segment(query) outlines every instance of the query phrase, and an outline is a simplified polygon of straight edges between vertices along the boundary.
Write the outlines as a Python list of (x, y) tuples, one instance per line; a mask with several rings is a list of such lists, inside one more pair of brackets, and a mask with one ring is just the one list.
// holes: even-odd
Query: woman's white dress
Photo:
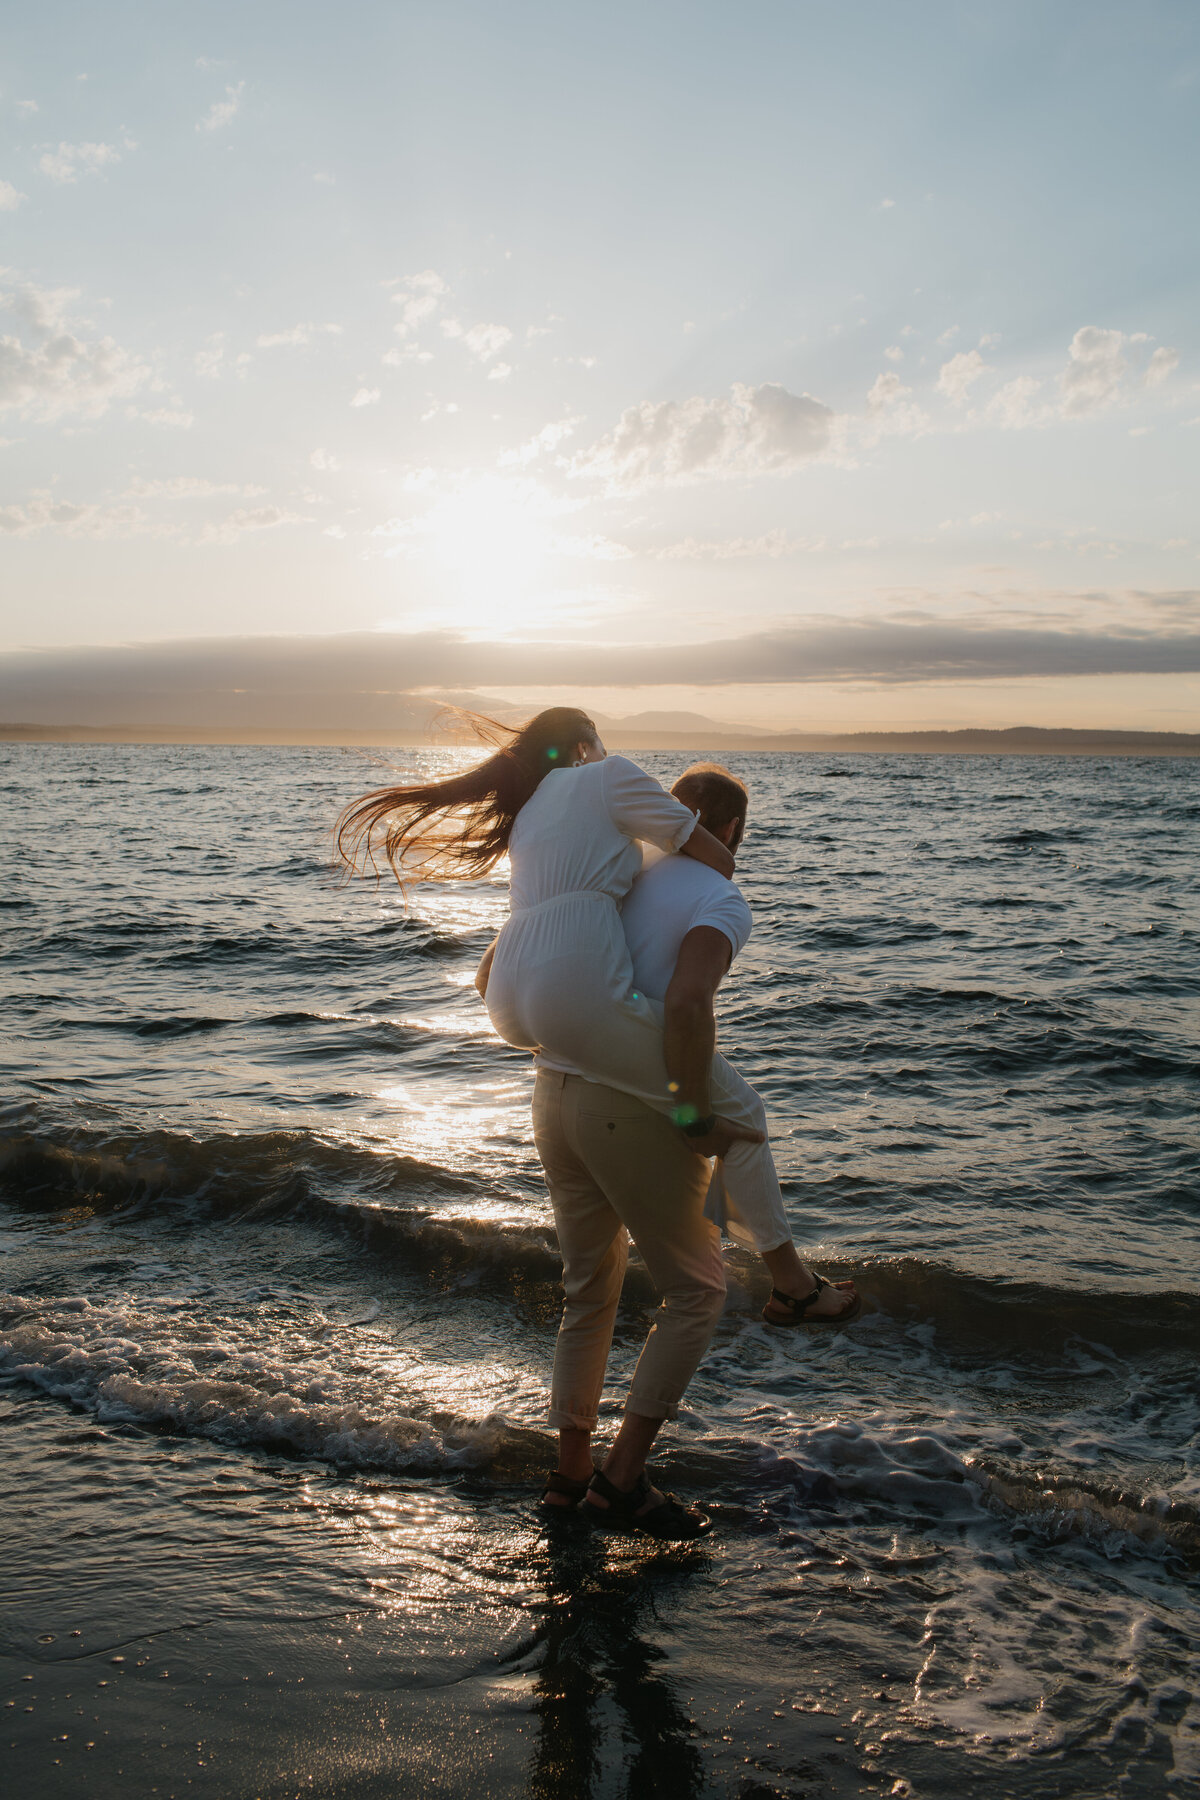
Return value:
[[(496, 946), (486, 994), (488, 1013), (500, 1037), (517, 1047), (537, 1050), (544, 1066), (569, 1070), (637, 1096), (664, 1113), (674, 1108), (663, 1057), (663, 1007), (634, 990), (631, 963), (618, 908), (642, 865), (641, 839), (669, 852), (680, 849), (696, 825), (694, 814), (624, 756), (610, 756), (600, 762), (550, 772), (517, 816), (510, 839), (511, 913)], [(710, 1087), (713, 1108), (722, 1116), (764, 1132), (763, 1144), (738, 1143), (716, 1168), (708, 1209), (734, 1238), (761, 1252), (791, 1239), (777, 1176), (766, 1137), (765, 1110), (754, 1092), (719, 1054), (714, 1059)]]

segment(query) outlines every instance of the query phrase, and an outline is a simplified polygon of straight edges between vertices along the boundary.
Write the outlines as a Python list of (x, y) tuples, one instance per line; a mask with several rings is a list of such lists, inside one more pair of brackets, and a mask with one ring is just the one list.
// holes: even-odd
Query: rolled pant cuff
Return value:
[(594, 1432), (598, 1422), (598, 1414), (574, 1413), (552, 1405), (549, 1411), (548, 1420), (551, 1427), (556, 1430), (575, 1429)]
[(679, 1402), (662, 1400), (636, 1393), (631, 1391), (625, 1410), (638, 1416), (662, 1420), (673, 1420), (678, 1416)]

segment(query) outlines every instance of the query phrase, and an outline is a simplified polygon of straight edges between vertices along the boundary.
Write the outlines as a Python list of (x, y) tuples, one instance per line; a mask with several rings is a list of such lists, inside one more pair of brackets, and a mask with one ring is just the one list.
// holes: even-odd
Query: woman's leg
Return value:
[[(595, 953), (560, 959), (529, 972), (522, 993), (526, 1029), (555, 1061), (563, 1060), (588, 1079), (634, 1095), (667, 1116), (674, 1109), (663, 1056), (663, 1006), (634, 991), (626, 977), (629, 956), (617, 920), (608, 921), (601, 911), (594, 922), (600, 938), (612, 923), (619, 939), (606, 947), (597, 942)], [(708, 1213), (735, 1241), (768, 1259), (775, 1287), (796, 1298), (804, 1298), (815, 1287), (815, 1278), (796, 1254), (767, 1135), (765, 1110), (757, 1094), (720, 1054), (713, 1059), (710, 1093), (715, 1112), (764, 1134), (762, 1143), (738, 1142), (717, 1166)], [(832, 1318), (845, 1309), (845, 1294), (822, 1293), (811, 1315)]]

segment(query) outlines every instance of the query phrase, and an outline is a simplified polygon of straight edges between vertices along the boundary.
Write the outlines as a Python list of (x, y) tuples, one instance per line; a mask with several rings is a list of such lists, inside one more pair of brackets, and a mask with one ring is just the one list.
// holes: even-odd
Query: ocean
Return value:
[[(756, 1261), (730, 1249), (728, 1311), (655, 1465), (664, 1484), (714, 1510), (714, 1535), (681, 1547), (542, 1528), (531, 1506), (554, 1453), (543, 1415), (559, 1302), (558, 1263), (529, 1122), (529, 1061), (495, 1040), (471, 984), (475, 963), (506, 913), (504, 880), (400, 891), (332, 874), (330, 826), (344, 801), (388, 777), (375, 753), (321, 748), (3, 745), (5, 815), (0, 1493), (4, 1525), (3, 1768), (13, 1800), (147, 1796), (530, 1796), (532, 1800), (806, 1800), (818, 1796), (1172, 1797), (1200, 1796), (1200, 1469), (1197, 1458), (1200, 767), (1190, 760), (736, 754), (752, 805), (738, 876), (757, 923), (720, 999), (721, 1047), (763, 1094), (796, 1238), (827, 1273), (859, 1278), (865, 1315), (839, 1333), (774, 1333), (758, 1318), (768, 1282)], [(601, 1428), (610, 1432), (655, 1299), (635, 1261), (627, 1283)], [(463, 751), (395, 751), (391, 767), (449, 768)], [(666, 781), (689, 759), (658, 753), (639, 759)]]

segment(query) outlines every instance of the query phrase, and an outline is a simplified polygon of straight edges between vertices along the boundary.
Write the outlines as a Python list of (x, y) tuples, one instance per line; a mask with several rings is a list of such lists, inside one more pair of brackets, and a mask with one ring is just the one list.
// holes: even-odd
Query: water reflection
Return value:
[[(696, 1726), (663, 1667), (667, 1653), (643, 1631), (663, 1603), (673, 1599), (708, 1564), (707, 1554), (695, 1547), (679, 1547), (646, 1556), (626, 1555), (569, 1521), (548, 1532), (538, 1564), (545, 1591), (545, 1619), (539, 1635), (546, 1648), (534, 1689), (539, 1735), (528, 1778), (531, 1800), (590, 1800), (597, 1791), (620, 1792), (629, 1800), (696, 1800), (706, 1785)], [(612, 1775), (619, 1763), (625, 1779), (614, 1788)]]

